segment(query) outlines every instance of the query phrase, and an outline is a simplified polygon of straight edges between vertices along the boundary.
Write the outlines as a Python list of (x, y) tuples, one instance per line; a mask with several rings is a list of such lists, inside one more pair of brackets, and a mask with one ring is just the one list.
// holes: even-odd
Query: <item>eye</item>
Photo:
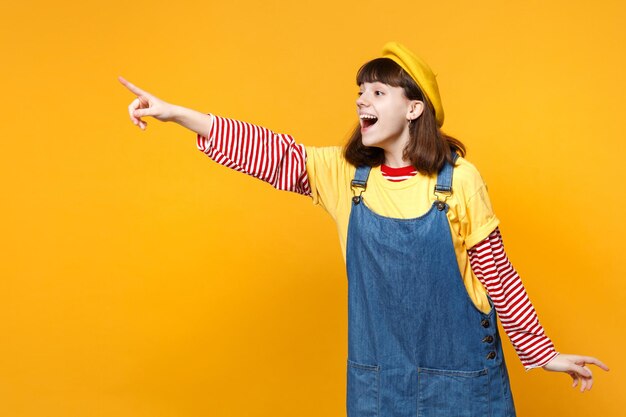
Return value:
[[(380, 90), (377, 90), (373, 93), (376, 95), (384, 95), (384, 92)], [(357, 96), (360, 96), (364, 93), (361, 91), (360, 90), (357, 94)]]

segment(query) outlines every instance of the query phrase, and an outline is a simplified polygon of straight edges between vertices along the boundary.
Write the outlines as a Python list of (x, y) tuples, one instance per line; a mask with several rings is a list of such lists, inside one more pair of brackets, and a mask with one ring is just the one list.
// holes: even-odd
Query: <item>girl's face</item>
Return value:
[(379, 82), (370, 83), (366, 82), (359, 86), (359, 96), (356, 102), (358, 115), (360, 119), (361, 131), (363, 145), (379, 147), (389, 151), (393, 150), (402, 149), (409, 139), (409, 120), (415, 120), (421, 113), (423, 109), (423, 102), (416, 100), (409, 100), (405, 95), (402, 87), (395, 87)]

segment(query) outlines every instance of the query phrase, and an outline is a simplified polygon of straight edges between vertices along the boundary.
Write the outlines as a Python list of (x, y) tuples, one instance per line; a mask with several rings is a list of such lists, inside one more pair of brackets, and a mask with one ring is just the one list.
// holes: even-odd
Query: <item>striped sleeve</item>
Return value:
[(296, 143), (290, 135), (276, 133), (266, 128), (245, 122), (218, 116), (208, 113), (213, 120), (208, 137), (197, 133), (197, 148), (217, 163), (267, 182), (277, 189), (310, 196), (311, 192), (306, 169), (306, 153), (304, 145)]
[(553, 343), (546, 335), (540, 323), (520, 278), (508, 259), (504, 249), (500, 231), (497, 227), (489, 236), (474, 246), (468, 251), (472, 270), (487, 290), (505, 331), (511, 342), (526, 371), (543, 366), (558, 355)]

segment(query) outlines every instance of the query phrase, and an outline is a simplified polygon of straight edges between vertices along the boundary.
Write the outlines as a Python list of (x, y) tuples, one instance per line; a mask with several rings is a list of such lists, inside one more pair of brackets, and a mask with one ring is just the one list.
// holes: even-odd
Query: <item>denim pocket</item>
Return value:
[(485, 416), (489, 415), (489, 376), (487, 372), (487, 368), (469, 371), (436, 369), (428, 368), (418, 368), (418, 416), (423, 417), (443, 417), (451, 416), (466, 417)]
[(359, 363), (349, 360), (347, 362), (347, 413), (348, 417), (378, 417), (379, 413), (379, 388), (380, 376), (379, 372), (380, 368), (378, 365), (371, 365)]

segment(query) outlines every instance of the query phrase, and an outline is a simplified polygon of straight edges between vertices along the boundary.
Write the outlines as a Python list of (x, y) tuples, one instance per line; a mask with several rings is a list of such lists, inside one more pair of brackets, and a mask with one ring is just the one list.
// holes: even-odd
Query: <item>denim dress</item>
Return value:
[(360, 193), (352, 198), (347, 239), (348, 310), (347, 417), (515, 417), (515, 408), (492, 299), (488, 297), (491, 309), (488, 315), (477, 308), (467, 293), (455, 254), (447, 213), (449, 207), (445, 200), (452, 192), (453, 166), (447, 162), (438, 174), (435, 190), (436, 199), (427, 213), (415, 218), (403, 219), (381, 216), (368, 208), (365, 193), (370, 166), (359, 166), (352, 182), (352, 189)]

